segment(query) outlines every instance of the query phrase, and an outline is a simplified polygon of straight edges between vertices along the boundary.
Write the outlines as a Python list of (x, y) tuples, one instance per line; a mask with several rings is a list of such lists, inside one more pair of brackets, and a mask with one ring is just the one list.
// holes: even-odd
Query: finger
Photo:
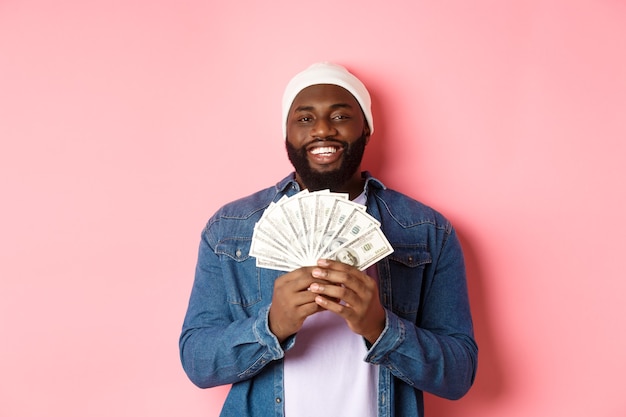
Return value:
[(348, 302), (337, 302), (329, 299), (325, 296), (319, 294), (315, 299), (316, 303), (325, 310), (333, 312), (343, 318), (352, 331), (365, 337), (370, 343), (374, 343), (378, 338), (384, 328), (385, 322), (385, 313), (381, 305), (368, 305), (368, 303), (363, 303), (358, 305), (354, 305)]
[(322, 279), (336, 286), (344, 287), (352, 291), (357, 294), (361, 294), (366, 291), (369, 291), (368, 286), (367, 276), (361, 272), (355, 269), (341, 270), (337, 270), (321, 268), (314, 268), (312, 272), (313, 277)]
[(376, 281), (360, 271), (349, 273), (333, 270), (320, 268), (319, 270), (313, 270), (313, 275), (322, 276), (331, 284), (312, 283), (310, 287), (311, 292), (328, 297), (337, 298), (341, 300), (342, 304), (346, 304), (352, 308), (358, 314), (368, 309), (371, 303), (378, 299), (378, 293)]
[(275, 289), (292, 293), (303, 291), (307, 290), (310, 284), (315, 281), (315, 279), (312, 274), (312, 267), (306, 267), (288, 273), (278, 278), (274, 284)]
[(326, 296), (321, 295), (317, 295), (315, 299), (315, 303), (321, 308), (325, 310), (330, 311), (340, 316), (346, 320), (349, 325), (351, 319), (355, 314), (354, 310), (353, 310), (351, 305), (336, 299), (330, 299)]
[(328, 269), (347, 272), (351, 270), (355, 270), (358, 271), (358, 269), (353, 266), (337, 261), (329, 259), (319, 259), (317, 262), (317, 266)]
[(328, 298), (335, 299), (332, 301), (338, 302), (342, 300), (345, 301), (349, 298), (353, 298), (351, 296), (353, 292), (344, 286), (326, 283), (327, 284), (321, 283), (316, 282), (311, 284), (310, 288), (310, 292), (316, 295), (322, 295)]
[(335, 272), (345, 274), (349, 276), (353, 277), (362, 281), (368, 280), (370, 278), (364, 272), (353, 266), (342, 263), (337, 261), (326, 259), (320, 259), (317, 263), (317, 268), (314, 268), (312, 272), (314, 277), (315, 276), (322, 278), (326, 277), (322, 274), (319, 274), (319, 270), (328, 272), (329, 276), (333, 276), (337, 278), (341, 278), (341, 275), (335, 275), (330, 272)]

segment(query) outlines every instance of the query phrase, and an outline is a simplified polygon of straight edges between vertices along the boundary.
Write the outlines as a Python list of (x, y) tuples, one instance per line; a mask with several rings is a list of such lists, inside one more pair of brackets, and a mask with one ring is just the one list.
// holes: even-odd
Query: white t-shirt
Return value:
[[(286, 417), (318, 417), (322, 416), (361, 417), (377, 417), (377, 407), (378, 366), (370, 364), (364, 361), (367, 351), (363, 338), (350, 330), (343, 318), (329, 311), (323, 311), (308, 317), (297, 334), (294, 346), (285, 354), (284, 365), (285, 413)], [(366, 195), (362, 194), (354, 201), (364, 204)], [(367, 271), (376, 273), (376, 266), (372, 266)]]
[(363, 338), (350, 330), (342, 317), (328, 311), (323, 311), (307, 318), (297, 335), (295, 345), (285, 354), (284, 365), (285, 413), (286, 417), (318, 417), (322, 416), (361, 417), (377, 417), (377, 398), (378, 366), (369, 364), (363, 360), (367, 351)]

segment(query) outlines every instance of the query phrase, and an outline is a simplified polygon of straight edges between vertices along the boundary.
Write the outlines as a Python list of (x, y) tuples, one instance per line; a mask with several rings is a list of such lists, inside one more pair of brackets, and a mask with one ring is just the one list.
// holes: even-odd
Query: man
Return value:
[[(293, 77), (283, 96), (283, 123), (287, 153), (296, 171), (273, 186), (226, 205), (212, 216), (202, 234), (195, 279), (180, 340), (181, 362), (190, 379), (200, 387), (233, 384), (220, 415), (237, 417), (302, 416), (407, 417), (424, 415), (423, 390), (452, 400), (464, 396), (473, 382), (477, 365), (477, 348), (473, 336), (462, 251), (454, 229), (441, 214), (404, 195), (385, 187), (383, 183), (360, 169), (363, 154), (374, 128), (369, 94), (363, 83), (341, 66), (319, 62)], [(269, 204), (305, 189), (341, 192), (367, 207), (367, 212), (377, 219), (394, 252), (363, 272), (343, 262), (320, 259), (316, 266), (298, 268), (288, 273), (255, 267), (255, 259), (248, 255), (255, 225)]]

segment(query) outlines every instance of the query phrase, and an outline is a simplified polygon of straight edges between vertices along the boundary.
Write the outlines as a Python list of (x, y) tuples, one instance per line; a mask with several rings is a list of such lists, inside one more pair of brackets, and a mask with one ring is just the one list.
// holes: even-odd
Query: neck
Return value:
[[(344, 193), (349, 194), (349, 198), (352, 200), (359, 196), (363, 192), (365, 180), (361, 176), (360, 169), (347, 181), (339, 186), (330, 187), (330, 191), (340, 193)], [(319, 191), (319, 189), (312, 189), (305, 184), (304, 183), (299, 175), (296, 172), (296, 180), (300, 186), (301, 189), (307, 189), (310, 191)]]

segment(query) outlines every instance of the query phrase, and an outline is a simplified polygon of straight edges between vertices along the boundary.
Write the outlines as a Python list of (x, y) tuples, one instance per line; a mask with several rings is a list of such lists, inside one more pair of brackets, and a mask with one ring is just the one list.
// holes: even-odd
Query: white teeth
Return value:
[(336, 153), (336, 148), (332, 147), (319, 147), (312, 150), (311, 151), (312, 154), (316, 155), (321, 154), (326, 154), (324, 153), (331, 154)]

